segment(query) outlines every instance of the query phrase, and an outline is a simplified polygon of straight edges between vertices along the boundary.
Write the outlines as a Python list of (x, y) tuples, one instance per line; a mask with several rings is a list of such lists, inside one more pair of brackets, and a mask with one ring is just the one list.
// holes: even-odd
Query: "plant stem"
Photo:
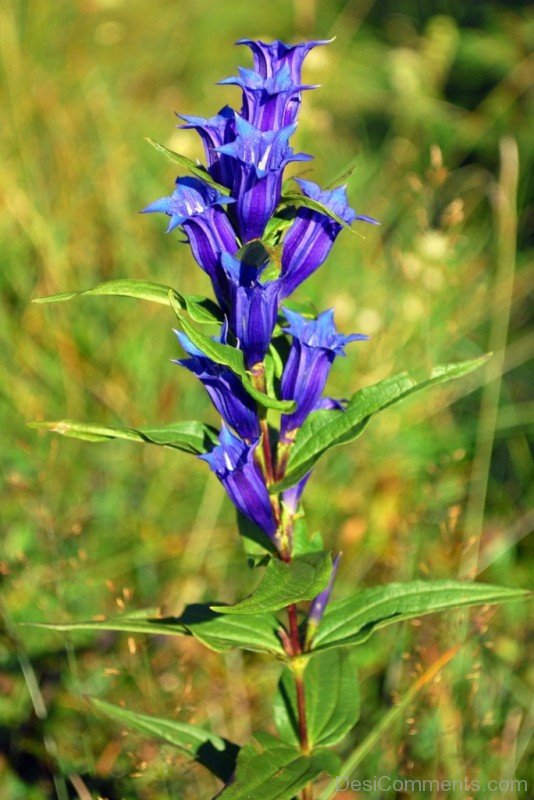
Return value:
[(265, 464), (266, 480), (268, 485), (274, 483), (273, 465), (273, 461), (269, 435), (269, 429), (267, 421), (265, 417), (260, 417), (260, 427), (262, 434), (262, 447)]
[[(309, 753), (309, 746), (307, 728), (305, 690), (302, 672), (300, 669), (294, 671), (296, 690), (299, 732), (300, 746), (303, 753)], [(289, 621), (291, 648), (293, 657), (300, 655), (302, 652), (298, 628), (297, 608), (295, 604), (291, 604), (287, 609)]]

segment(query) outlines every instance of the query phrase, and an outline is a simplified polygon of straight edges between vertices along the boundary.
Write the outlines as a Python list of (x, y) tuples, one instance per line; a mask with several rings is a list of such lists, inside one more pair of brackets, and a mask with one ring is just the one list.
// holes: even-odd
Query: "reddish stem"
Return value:
[[(299, 732), (299, 737), (302, 753), (309, 754), (309, 748), (306, 713), (305, 688), (302, 676), (298, 671), (294, 673), (295, 677)], [(293, 604), (287, 607), (289, 622), (289, 627), (292, 655), (294, 657), (300, 655), (302, 651), (298, 627), (297, 606)]]
[(262, 434), (262, 447), (265, 464), (266, 480), (267, 484), (272, 484), (274, 481), (273, 460), (269, 434), (269, 427), (266, 419), (262, 418), (260, 421), (260, 427)]

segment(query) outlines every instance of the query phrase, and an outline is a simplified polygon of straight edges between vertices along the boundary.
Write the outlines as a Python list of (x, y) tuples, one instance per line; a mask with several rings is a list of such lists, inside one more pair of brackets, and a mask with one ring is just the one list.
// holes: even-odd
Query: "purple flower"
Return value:
[(179, 127), (186, 129), (196, 129), (202, 140), (209, 172), (213, 179), (228, 188), (232, 188), (234, 172), (234, 162), (230, 157), (217, 153), (216, 148), (229, 143), (235, 139), (235, 111), (228, 106), (224, 106), (215, 116), (209, 118), (187, 115), (177, 115), (187, 123)]
[(292, 516), (296, 514), (298, 510), (303, 492), (312, 473), (310, 471), (294, 486), (286, 490), (282, 494), (282, 500), (284, 505)]
[(271, 77), (286, 65), (289, 69), (290, 75), (295, 84), (301, 84), (302, 64), (307, 54), (316, 46), (329, 44), (332, 40), (318, 40), (305, 42), (294, 45), (288, 45), (278, 40), (268, 43), (257, 40), (241, 39), (236, 44), (248, 46), (252, 51), (255, 71), (266, 78)]
[(282, 176), (285, 166), (292, 161), (306, 161), (312, 157), (302, 153), (295, 154), (287, 141), (296, 129), (295, 123), (276, 131), (262, 131), (236, 114), (235, 122), (237, 135), (234, 141), (216, 148), (218, 154), (226, 154), (235, 160), (234, 181), (231, 194), (237, 199), (237, 212), (238, 228), (241, 240), (245, 243), (261, 236), (280, 199)]
[(284, 307), (284, 315), (290, 324), (286, 331), (292, 335), (293, 341), (281, 380), (281, 398), (294, 400), (297, 404), (297, 409), (291, 414), (282, 416), (281, 427), (281, 441), (291, 441), (294, 436), (294, 431), (300, 427), (311, 411), (315, 410), (324, 388), (332, 363), (337, 356), (345, 356), (345, 345), (350, 342), (368, 339), (365, 334), (352, 334), (345, 336), (337, 332), (333, 318), (333, 310), (328, 310), (320, 314), (317, 319), (310, 320)]
[(222, 266), (227, 277), (229, 302), (225, 309), (229, 322), (229, 326), (245, 356), (246, 365), (250, 368), (262, 361), (268, 349), (277, 318), (280, 286), (278, 281), (261, 283), (260, 279), (263, 266), (257, 267), (246, 264), (225, 253), (222, 257)]
[(270, 500), (263, 476), (254, 458), (257, 441), (249, 445), (233, 435), (227, 427), (223, 425), (219, 437), (219, 444), (209, 453), (199, 456), (202, 460), (206, 461), (223, 485), (231, 501), (241, 512), (255, 523), (274, 541), (277, 527)]
[(218, 193), (215, 189), (196, 177), (179, 177), (176, 181), (174, 190), (171, 196), (158, 199), (145, 208), (142, 213), (162, 212), (171, 217), (167, 230), (169, 232), (178, 226), (182, 227), (187, 236), (193, 255), (198, 263), (211, 279), (217, 299), (223, 304), (225, 297), (225, 283), (224, 274), (221, 270), (221, 252), (235, 253), (238, 249), (235, 232), (221, 205), (235, 202), (234, 199)]
[(258, 439), (260, 435), (260, 430), (255, 402), (243, 387), (238, 377), (229, 369), (222, 365), (215, 363), (194, 346), (183, 332), (175, 331), (182, 347), (192, 357), (185, 359), (178, 359), (173, 362), (184, 367), (197, 376), (204, 386), (215, 407), (225, 422), (243, 439), (250, 442)]
[[(287, 297), (325, 261), (342, 227), (337, 221), (322, 213), (303, 206), (298, 209), (296, 218), (286, 234), (283, 244), (281, 278), (283, 282), (282, 297)], [(323, 190), (316, 184), (310, 181), (296, 179), (304, 195), (320, 203), (343, 219), (348, 225), (357, 220), (378, 224), (373, 218), (356, 214), (348, 204), (345, 185), (332, 190)]]
[(329, 581), (327, 586), (312, 602), (308, 616), (307, 622), (306, 643), (309, 645), (320, 623), (331, 595), (341, 556), (341, 552), (333, 558), (332, 570)]
[(288, 63), (284, 63), (282, 67), (270, 77), (266, 77), (252, 70), (240, 68), (238, 77), (231, 77), (219, 82), (222, 84), (237, 85), (243, 90), (243, 106), (241, 112), (242, 117), (262, 131), (275, 131), (296, 121), (301, 101), (301, 91), (317, 87), (306, 85), (302, 85), (293, 81)]

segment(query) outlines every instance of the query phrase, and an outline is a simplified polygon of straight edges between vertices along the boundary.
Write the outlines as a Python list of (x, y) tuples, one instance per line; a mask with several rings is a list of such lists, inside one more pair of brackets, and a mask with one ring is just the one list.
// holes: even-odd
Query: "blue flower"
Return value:
[(197, 376), (204, 386), (215, 407), (225, 422), (243, 439), (250, 442), (258, 439), (260, 435), (260, 430), (255, 401), (251, 397), (244, 389), (240, 380), (230, 369), (214, 362), (206, 356), (193, 344), (183, 332), (175, 331), (182, 347), (192, 357), (185, 359), (178, 359), (174, 362), (190, 371)]
[(308, 481), (311, 476), (312, 472), (310, 471), (294, 486), (286, 490), (282, 494), (282, 501), (285, 507), (289, 512), (291, 516), (295, 516), (297, 514), (302, 496), (303, 493)]
[(281, 395), (283, 399), (295, 400), (298, 408), (291, 414), (282, 416), (281, 425), (281, 441), (290, 441), (294, 438), (295, 432), (302, 424), (311, 411), (315, 410), (324, 388), (332, 363), (337, 356), (345, 356), (345, 345), (351, 342), (369, 339), (366, 335), (358, 334), (342, 335), (336, 330), (333, 317), (333, 310), (328, 310), (320, 314), (317, 319), (310, 320), (284, 307), (284, 315), (290, 324), (285, 330), (292, 335), (293, 340), (281, 380)]
[(142, 213), (162, 212), (171, 217), (167, 233), (180, 225), (187, 236), (193, 255), (200, 266), (210, 276), (216, 296), (220, 303), (224, 302), (225, 294), (225, 279), (221, 269), (221, 252), (235, 253), (239, 249), (235, 232), (221, 205), (235, 203), (234, 199), (221, 194), (201, 180), (193, 177), (179, 177), (176, 181), (174, 190), (171, 196), (158, 199), (145, 208)]
[(294, 45), (288, 45), (278, 40), (267, 43), (258, 40), (242, 39), (236, 43), (248, 46), (252, 51), (255, 71), (264, 77), (269, 78), (286, 65), (289, 69), (291, 77), (295, 84), (301, 84), (301, 74), (303, 62), (308, 53), (317, 46), (329, 44), (332, 40), (318, 40), (305, 42)]
[(236, 114), (235, 122), (237, 135), (234, 141), (216, 148), (218, 153), (227, 155), (235, 159), (235, 169), (232, 195), (237, 199), (237, 211), (238, 229), (242, 243), (261, 237), (267, 223), (279, 202), (281, 193), (282, 176), (285, 166), (292, 161), (307, 161), (312, 157), (303, 153), (296, 154), (288, 144), (288, 140), (297, 127), (293, 124), (276, 131), (262, 131)]
[(225, 309), (228, 319), (230, 329), (236, 338), (238, 345), (244, 352), (246, 364), (250, 368), (262, 361), (268, 349), (277, 318), (280, 286), (278, 281), (262, 283), (260, 279), (264, 265), (257, 267), (246, 264), (225, 253), (222, 257), (222, 265), (228, 280), (228, 291), (229, 301)]
[(308, 85), (296, 84), (291, 77), (289, 65), (285, 63), (279, 70), (269, 77), (262, 76), (259, 72), (239, 67), (239, 77), (231, 77), (219, 82), (224, 85), (237, 85), (243, 90), (243, 106), (241, 112), (242, 117), (262, 131), (275, 131), (296, 121), (301, 101), (301, 91), (317, 87)]
[(232, 188), (234, 172), (234, 163), (232, 159), (217, 152), (216, 148), (235, 140), (235, 111), (228, 106), (224, 106), (215, 116), (209, 118), (187, 115), (178, 115), (186, 124), (178, 127), (186, 129), (193, 129), (197, 131), (202, 140), (209, 172), (214, 180), (228, 188)]
[(253, 521), (270, 538), (275, 542), (277, 527), (268, 491), (261, 471), (255, 460), (254, 455), (258, 442), (247, 444), (232, 434), (224, 424), (219, 435), (219, 444), (209, 453), (199, 456), (202, 460), (206, 461), (223, 485), (231, 501), (242, 513)]
[(333, 558), (332, 571), (327, 586), (320, 594), (316, 596), (312, 602), (308, 616), (307, 621), (306, 644), (309, 645), (321, 621), (330, 598), (338, 569), (341, 556), (340, 552)]
[[(330, 217), (318, 211), (303, 206), (298, 209), (296, 217), (288, 231), (283, 242), (281, 278), (283, 282), (282, 297), (287, 297), (325, 261), (342, 227), (340, 224)], [(348, 204), (345, 185), (331, 190), (323, 190), (316, 184), (310, 181), (295, 179), (305, 196), (319, 202), (349, 224), (357, 220), (377, 224), (377, 221), (370, 217), (356, 214)]]

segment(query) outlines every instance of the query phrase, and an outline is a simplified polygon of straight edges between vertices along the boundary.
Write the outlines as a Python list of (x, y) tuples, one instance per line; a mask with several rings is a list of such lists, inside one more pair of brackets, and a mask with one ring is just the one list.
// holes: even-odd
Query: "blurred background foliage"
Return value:
[[(212, 654), (195, 641), (45, 633), (17, 625), (25, 621), (83, 618), (153, 607), (176, 613), (185, 602), (243, 597), (254, 581), (245, 572), (232, 509), (205, 465), (183, 454), (125, 443), (94, 445), (37, 434), (26, 427), (27, 420), (69, 418), (129, 425), (199, 417), (216, 420), (194, 378), (169, 363), (179, 353), (168, 309), (124, 299), (82, 299), (48, 309), (28, 304), (35, 297), (120, 277), (154, 279), (188, 292), (207, 293), (206, 280), (176, 236), (165, 236), (163, 219), (139, 217), (136, 211), (171, 189), (175, 168), (142, 140), (147, 135), (191, 157), (202, 155), (192, 131), (175, 131), (174, 111), (210, 116), (226, 102), (238, 104), (237, 90), (214, 83), (249, 62), (249, 53), (231, 46), (240, 37), (296, 39), (337, 36), (334, 44), (311, 53), (304, 78), (323, 87), (305, 95), (297, 145), (317, 158), (306, 175), (326, 184), (355, 162), (348, 193), (356, 209), (383, 221), (364, 238), (343, 233), (327, 265), (300, 290), (299, 298), (335, 307), (340, 328), (371, 333), (333, 372), (332, 389), (339, 397), (403, 368), (422, 375), (434, 363), (469, 358), (492, 348), (497, 353), (487, 371), (379, 418), (357, 444), (335, 451), (320, 465), (308, 492), (307, 517), (344, 556), (336, 596), (373, 583), (422, 577), (469, 576), (515, 586), (528, 586), (529, 487), (533, 470), (529, 442), (533, 406), (526, 369), (534, 337), (528, 327), (528, 229), (533, 227), (527, 182), (532, 160), (529, 94), (534, 20), (526, 3), (441, 0), (272, 0), (268, 4), (200, 0), (4, 0), (0, 8), (2, 99), (0, 382), (3, 484), (1, 501), (0, 794), (10, 800), (208, 797), (217, 787), (200, 769), (182, 764), (170, 749), (122, 732), (92, 714), (83, 696), (96, 695), (135, 709), (209, 725), (240, 743), (258, 728), (272, 729), (271, 700), (279, 668), (258, 655)], [(345, 754), (440, 651), (464, 639), (464, 652), (370, 757), (358, 775), (493, 779), (525, 777), (530, 723), (525, 610), (513, 604), (500, 610), (479, 609), (466, 621), (444, 614), (380, 633), (359, 649), (364, 712)]]

